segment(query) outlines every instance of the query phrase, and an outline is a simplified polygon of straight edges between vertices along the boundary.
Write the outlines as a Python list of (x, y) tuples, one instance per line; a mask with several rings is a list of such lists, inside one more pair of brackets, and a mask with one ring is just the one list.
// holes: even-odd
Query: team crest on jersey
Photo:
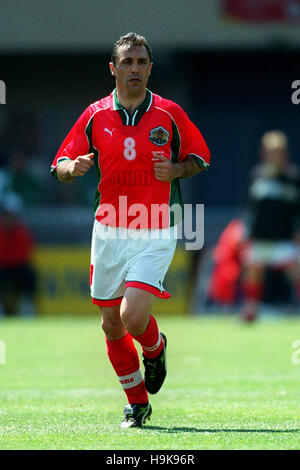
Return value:
[(167, 144), (169, 139), (169, 133), (164, 127), (160, 126), (150, 130), (150, 141), (159, 146), (162, 146)]

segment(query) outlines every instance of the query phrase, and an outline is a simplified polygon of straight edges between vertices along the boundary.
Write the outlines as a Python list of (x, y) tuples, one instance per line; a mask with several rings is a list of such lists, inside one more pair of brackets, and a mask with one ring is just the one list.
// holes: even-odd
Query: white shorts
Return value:
[(100, 306), (110, 306), (119, 305), (127, 287), (135, 287), (150, 292), (160, 298), (169, 298), (170, 294), (165, 291), (162, 284), (164, 278), (173, 258), (177, 240), (177, 227), (172, 227), (165, 229), (148, 229), (135, 230), (122, 227), (107, 227), (95, 219), (92, 238), (90, 282), (91, 296), (94, 303)]
[(247, 264), (263, 264), (278, 268), (287, 266), (294, 263), (298, 262), (299, 256), (299, 249), (296, 244), (290, 241), (282, 241), (278, 242), (268, 241), (254, 241), (250, 245), (247, 251), (246, 256), (246, 260)]

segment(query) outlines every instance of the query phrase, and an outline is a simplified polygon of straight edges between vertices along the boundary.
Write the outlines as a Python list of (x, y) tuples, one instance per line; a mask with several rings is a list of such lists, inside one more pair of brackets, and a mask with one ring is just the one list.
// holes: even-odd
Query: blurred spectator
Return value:
[(244, 242), (244, 225), (242, 221), (238, 219), (233, 219), (224, 230), (221, 235), (213, 252), (213, 256), (214, 266), (209, 280), (207, 296), (209, 300), (220, 305), (235, 305), (239, 299), (239, 283), (241, 272), (242, 260), (246, 246)]
[(299, 169), (289, 162), (288, 139), (284, 133), (276, 130), (265, 133), (261, 141), (260, 151), (262, 163), (255, 167), (251, 173), (246, 208), (245, 224), (246, 230), (245, 235), (249, 242), (249, 245), (243, 265), (243, 277), (242, 282), (245, 299), (245, 304), (242, 315), (243, 320), (252, 321), (257, 317), (259, 305), (264, 293), (266, 268), (282, 270), (292, 283), (299, 300), (300, 296), (299, 253), (300, 235), (300, 178)]
[[(213, 266), (208, 281), (206, 293), (206, 302), (217, 306), (230, 308), (230, 311), (242, 302), (243, 296), (241, 285), (242, 270), (249, 247), (249, 242), (244, 238), (245, 234), (245, 227), (243, 221), (239, 219), (233, 219), (225, 228), (220, 236), (212, 254)], [(273, 269), (268, 265), (265, 270), (264, 277), (264, 290), (262, 299), (264, 303), (271, 304), (288, 302), (290, 299), (290, 291), (289, 286), (281, 271), (277, 269)]]
[(32, 264), (32, 258), (34, 247), (33, 237), (29, 230), (19, 218), (15, 209), (21, 203), (17, 196), (10, 194), (6, 198), (0, 205), (0, 314), (5, 315), (19, 314), (22, 315), (31, 316), (35, 314), (34, 299), (36, 288), (36, 274)]
[(25, 206), (29, 207), (39, 205), (43, 200), (43, 190), (38, 180), (30, 170), (30, 166), (27, 155), (25, 153), (21, 148), (13, 148), (10, 154), (7, 168), (5, 172), (6, 178), (5, 187), (5, 191), (12, 192), (20, 196)]

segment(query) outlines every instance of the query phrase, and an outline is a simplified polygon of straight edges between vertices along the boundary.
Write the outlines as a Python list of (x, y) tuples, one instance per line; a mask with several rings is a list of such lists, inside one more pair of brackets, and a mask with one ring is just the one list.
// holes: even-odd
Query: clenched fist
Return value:
[(176, 177), (177, 177), (177, 169), (175, 165), (167, 158), (163, 155), (157, 152), (152, 159), (154, 163), (154, 170), (156, 179), (163, 182), (169, 182)]
[(94, 157), (94, 153), (90, 153), (82, 156), (79, 156), (74, 160), (71, 162), (69, 172), (70, 176), (75, 177), (79, 176), (83, 176), (94, 164), (93, 157)]
[(90, 153), (85, 155), (79, 156), (74, 160), (67, 159), (60, 162), (57, 166), (56, 170), (57, 178), (61, 181), (66, 183), (70, 183), (78, 176), (83, 176), (94, 164), (93, 158), (95, 153)]

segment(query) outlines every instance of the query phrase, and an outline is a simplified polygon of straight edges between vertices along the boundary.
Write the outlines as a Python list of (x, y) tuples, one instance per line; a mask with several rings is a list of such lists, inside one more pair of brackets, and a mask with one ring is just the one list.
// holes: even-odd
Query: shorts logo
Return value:
[(150, 130), (150, 141), (154, 143), (155, 145), (162, 146), (167, 144), (169, 139), (169, 133), (166, 129), (161, 126), (155, 128)]

